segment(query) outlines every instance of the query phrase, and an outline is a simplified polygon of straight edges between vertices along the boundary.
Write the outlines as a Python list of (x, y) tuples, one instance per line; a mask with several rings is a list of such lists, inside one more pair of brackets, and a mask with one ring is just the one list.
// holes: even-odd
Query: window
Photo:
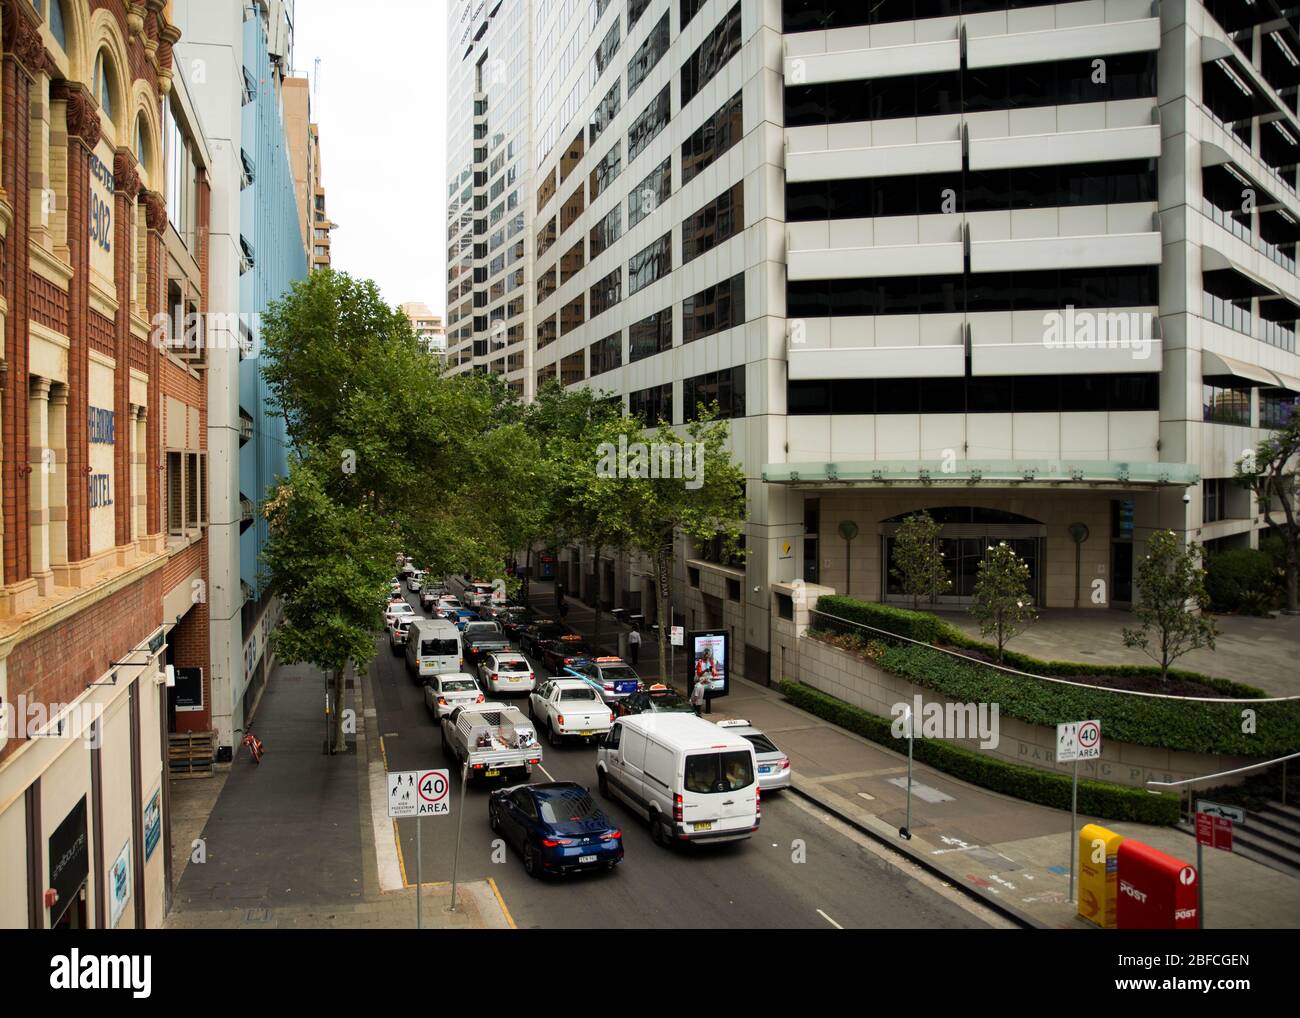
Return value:
[(629, 328), (629, 364), (671, 348), (673, 344), (672, 327), (672, 310), (671, 306), (632, 324)]
[(560, 284), (566, 283), (578, 273), (585, 265), (585, 245), (583, 239), (580, 240), (562, 256), (560, 263)]
[(169, 536), (183, 536), (185, 527), (184, 496), (183, 454), (179, 452), (167, 451), (166, 458), (167, 525)]
[(700, 412), (717, 403), (719, 418), (736, 418), (745, 416), (745, 365), (739, 365), (733, 368), (708, 373), (683, 380), (683, 404), (684, 420), (689, 421), (698, 417)]
[(811, 381), (794, 381), (787, 383), (787, 413), (791, 415), (811, 414), (976, 413), (1008, 413), (1077, 411), (1153, 411), (1159, 409), (1159, 375), (1153, 372), (1108, 375), (1033, 376), (901, 379), (880, 380), (855, 378)]
[(1203, 523), (1212, 523), (1226, 518), (1226, 486), (1228, 482), (1223, 479), (1206, 479), (1202, 482), (1203, 508)]
[(537, 209), (539, 213), (557, 192), (556, 172), (553, 168), (546, 176), (537, 193)]
[(719, 157), (740, 141), (743, 130), (743, 92), (738, 92), (682, 144), (681, 150), (683, 186)]
[(671, 231), (636, 254), (628, 262), (628, 295), (633, 294), (668, 274), (672, 267)]
[(48, 0), (48, 7), (49, 29), (54, 39), (62, 49), (67, 50), (67, 43), (62, 4), (61, 0)]
[(744, 274), (740, 273), (685, 299), (682, 304), (683, 320), (683, 344), (735, 327), (745, 322), (745, 297)]
[(585, 351), (579, 350), (574, 353), (566, 356), (560, 361), (560, 377), (561, 385), (566, 386), (578, 383), (584, 380), (586, 376), (585, 365)]
[(561, 308), (560, 317), (560, 335), (565, 335), (582, 325), (585, 321), (585, 294), (580, 294)]
[(621, 108), (621, 86), (619, 81), (615, 80), (612, 86), (591, 114), (588, 130), (589, 136), (589, 144), (594, 145), (606, 128), (613, 120)]
[(589, 185), (590, 197), (593, 202), (620, 173), (622, 166), (622, 144), (621, 139), (615, 141), (613, 145), (602, 159), (590, 173)]
[(620, 367), (622, 363), (622, 335), (621, 331), (594, 342), (589, 348), (590, 373), (593, 377), (597, 375)]
[(620, 26), (617, 17), (597, 49), (592, 58), (589, 70), (590, 84), (593, 88), (599, 78), (610, 65), (620, 46)]
[(548, 318), (544, 319), (537, 325), (536, 334), (536, 345), (539, 350), (553, 342), (557, 337), (557, 327), (558, 321), (557, 316), (552, 315)]
[(1259, 394), (1259, 427), (1264, 428), (1285, 428), (1300, 405), (1300, 396), (1285, 389), (1260, 389)]
[(722, 68), (741, 48), (741, 6), (738, 2), (681, 67), (681, 102), (684, 107)]
[(537, 257), (540, 258), (556, 241), (558, 234), (556, 217), (553, 216), (537, 234)]
[[(1208, 383), (1203, 383), (1203, 422), (1249, 426), (1251, 395), (1249, 389), (1221, 387)], [(1265, 426), (1263, 419), (1263, 405), (1261, 400), (1261, 426)]]
[(560, 217), (560, 232), (565, 231), (575, 222), (585, 209), (585, 195), (583, 183), (580, 183), (561, 208)]
[(650, 32), (646, 39), (629, 60), (627, 71), (628, 93), (629, 99), (667, 51), (669, 46), (669, 13), (665, 12), (659, 21)]
[(559, 181), (562, 185), (580, 161), (585, 152), (585, 131), (580, 130), (568, 149), (562, 156), (559, 166)]
[(737, 791), (753, 784), (754, 778), (751, 752), (728, 751), (717, 753), (699, 753), (688, 755), (685, 761), (685, 788), (695, 794), (724, 794)]
[(707, 0), (680, 0), (680, 7), (679, 30), (687, 25), (704, 5)]
[(630, 192), (628, 197), (629, 219), (629, 228), (634, 226), (666, 202), (671, 191), (671, 155), (665, 159)]
[(558, 380), (557, 366), (554, 362), (543, 366), (538, 369), (536, 375), (536, 387), (538, 391), (542, 390), (548, 382)]
[(622, 298), (622, 270), (620, 266), (592, 286), (589, 292), (591, 316), (593, 318), (618, 304)]
[(171, 102), (163, 102), (166, 204), (169, 221), (179, 235), (189, 243), (190, 226), (194, 219), (195, 196), (192, 190), (195, 174), (188, 141), (175, 114), (175, 109)]
[(628, 24), (629, 32), (649, 6), (650, 0), (628, 0)]
[(668, 123), (671, 110), (671, 87), (667, 84), (656, 97), (628, 128), (627, 162), (632, 162), (650, 143)]
[(602, 253), (621, 236), (622, 228), (622, 204), (613, 207), (607, 215), (592, 228), (589, 235), (591, 254), (593, 260)]
[(648, 427), (656, 426), (660, 422), (671, 424), (673, 415), (671, 382), (629, 393), (629, 414), (639, 418)]
[(111, 121), (114, 117), (113, 104), (113, 93), (116, 86), (116, 77), (110, 61), (105, 52), (101, 50), (96, 57), (93, 81), (93, 93), (102, 110)]
[(557, 286), (556, 275), (556, 268), (553, 264), (549, 269), (539, 274), (536, 286), (537, 303), (540, 304), (556, 291)]
[(682, 259), (684, 264), (718, 245), (742, 230), (744, 225), (744, 181), (739, 181), (728, 190), (703, 207), (682, 224)]

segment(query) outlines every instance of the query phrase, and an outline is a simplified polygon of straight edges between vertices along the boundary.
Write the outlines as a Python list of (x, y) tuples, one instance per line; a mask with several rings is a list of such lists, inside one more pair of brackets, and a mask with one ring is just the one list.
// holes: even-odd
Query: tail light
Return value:
[(447, 701), (443, 696), (438, 696), (437, 703), (442, 706), (446, 706), (448, 705)]
[(557, 723), (562, 727), (565, 723), (565, 717), (561, 714), (557, 716)]
[(607, 833), (603, 836), (602, 840), (620, 840), (622, 835), (620, 830), (616, 829)]
[(787, 770), (790, 766), (790, 759), (786, 758), (782, 760), (780, 767), (781, 770)]
[(529, 673), (529, 681), (535, 681), (535, 676), (534, 674), (531, 670)]
[(570, 665), (577, 659), (573, 658), (564, 658), (563, 662), (566, 666)]
[(573, 843), (571, 839), (543, 839), (542, 844), (546, 847), (566, 846)]
[(477, 697), (475, 701), (476, 703), (480, 703), (484, 702), (485, 698), (484, 694), (480, 693)]
[(613, 692), (615, 688), (613, 682), (604, 682), (603, 685), (604, 690), (608, 692)]
[(490, 673), (490, 681), (494, 682), (498, 682), (498, 673)]
[(761, 788), (757, 785), (755, 785), (755, 813), (756, 819), (761, 817)]
[(679, 793), (674, 795), (674, 804), (673, 808), (674, 816), (674, 820), (682, 823), (684, 815), (684, 809), (683, 796)]

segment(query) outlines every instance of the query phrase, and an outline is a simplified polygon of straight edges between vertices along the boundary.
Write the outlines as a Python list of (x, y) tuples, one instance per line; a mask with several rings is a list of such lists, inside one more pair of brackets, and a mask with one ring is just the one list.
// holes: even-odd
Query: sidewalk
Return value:
[[(368, 760), (373, 752), (366, 737), (366, 711), (360, 686), (354, 690), (357, 734), (347, 754), (328, 756), (322, 753), (324, 677), (306, 666), (284, 666), (274, 669), (256, 713), (254, 729), (267, 748), (261, 764), (254, 766), (244, 751), (215, 779), (172, 782), (176, 884), (166, 928), (413, 928), (415, 923), (415, 886), (381, 887), (375, 832), (386, 829), (391, 839), (391, 821), (377, 822), (372, 815)], [(458, 913), (448, 913), (443, 905), (451, 890), (446, 884), (424, 884), (424, 928), (507, 928), (509, 924), (490, 885), (481, 881), (461, 884)], [(392, 847), (381, 843), (380, 854)]]
[[(742, 679), (733, 679), (731, 696), (715, 702), (711, 720), (742, 716), (766, 732), (791, 759), (796, 793), (878, 839), (1028, 925), (1052, 928), (1093, 928), (1076, 917), (1067, 882), (1071, 836), (1069, 814), (985, 790), (918, 763), (913, 766), (911, 841), (902, 841), (897, 832), (906, 822), (906, 748), (900, 754), (839, 728), (791, 705), (776, 691)], [(1205, 928), (1300, 928), (1300, 880), (1233, 854), (1207, 849), (1204, 861)], [(1095, 822), (1194, 864), (1195, 839), (1179, 830), (1132, 823), (1112, 823), (1080, 814), (1079, 825)], [(570, 598), (569, 625), (590, 637), (592, 611)], [(534, 587), (534, 602), (554, 605), (549, 586), (544, 595)], [(644, 643), (642, 665), (655, 656)]]

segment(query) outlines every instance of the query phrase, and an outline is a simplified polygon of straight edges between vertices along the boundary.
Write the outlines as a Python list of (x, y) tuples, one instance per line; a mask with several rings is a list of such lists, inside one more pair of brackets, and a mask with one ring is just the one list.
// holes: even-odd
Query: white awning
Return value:
[(1253, 382), (1260, 386), (1275, 387), (1278, 383), (1278, 377), (1262, 367), (1208, 351), (1202, 351), (1202, 377), (1215, 377), (1230, 376)]

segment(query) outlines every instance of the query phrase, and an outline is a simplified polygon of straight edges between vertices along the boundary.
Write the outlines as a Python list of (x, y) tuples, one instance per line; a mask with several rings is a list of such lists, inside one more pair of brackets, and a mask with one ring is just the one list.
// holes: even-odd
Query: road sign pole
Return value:
[(467, 760), (462, 766), (462, 788), (461, 792), (456, 845), (453, 862), (452, 885), (450, 911), (456, 912), (457, 894), (458, 863), (461, 844), (461, 838), (463, 827), (465, 794), (467, 782), (468, 768)]
[(908, 731), (908, 759), (906, 817), (905, 826), (899, 834), (906, 840), (911, 840), (911, 835), (910, 829), (911, 821), (912, 791), (913, 752), (914, 719), (911, 708), (907, 707)]
[(1077, 828), (1077, 794), (1078, 772), (1078, 760), (1076, 755), (1073, 764), (1072, 793), (1072, 819), (1070, 833), (1070, 858), (1068, 898), (1070, 902), (1075, 901), (1074, 883), (1076, 838), (1075, 832)]
[(1203, 855), (1203, 846), (1198, 835), (1197, 844), (1197, 857), (1196, 861), (1197, 877), (1197, 890), (1198, 904), (1197, 909), (1198, 929), (1204, 929), (1204, 880)]
[(417, 908), (417, 930), (422, 928), (421, 904), (422, 882), (422, 817), (417, 815), (417, 892), (416, 896)]

